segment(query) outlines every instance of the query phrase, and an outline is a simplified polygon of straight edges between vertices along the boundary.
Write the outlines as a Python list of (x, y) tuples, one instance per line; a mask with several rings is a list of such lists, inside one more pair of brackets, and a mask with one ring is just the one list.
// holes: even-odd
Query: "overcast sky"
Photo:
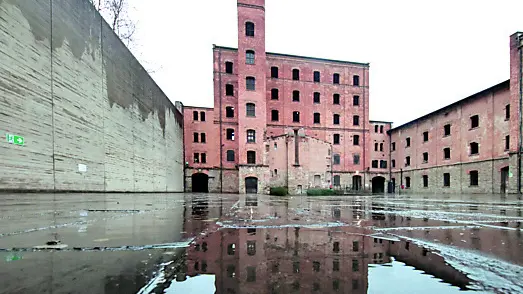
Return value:
[[(509, 78), (509, 35), (523, 28), (523, 0), (440, 0), (436, 1), (378, 0), (266, 0), (266, 51), (370, 63), (370, 119), (392, 121), (397, 126), (505, 80)], [(145, 67), (156, 71), (151, 75), (172, 101), (180, 100), (187, 105), (213, 107), (212, 44), (237, 47), (237, 23), (236, 0), (207, 0), (191, 1), (169, 0), (130, 0), (130, 17), (137, 21), (136, 41), (133, 50)]]

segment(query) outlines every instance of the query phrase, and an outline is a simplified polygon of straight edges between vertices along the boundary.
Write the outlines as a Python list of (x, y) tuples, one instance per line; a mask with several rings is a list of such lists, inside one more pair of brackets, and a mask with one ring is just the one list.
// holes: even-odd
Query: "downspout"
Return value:
[[(391, 132), (389, 128), (389, 131), (387, 132), (389, 143), (388, 161), (389, 163), (389, 184), (388, 184), (390, 187), (390, 183), (392, 182), (392, 158), (391, 153), (392, 151), (391, 146), (392, 148), (391, 137)], [(391, 195), (394, 191), (394, 188), (393, 186), (391, 193)], [(391, 126), (390, 128), (392, 127), (392, 124)], [(395, 187), (395, 184), (394, 185)]]
[(218, 70), (219, 80), (219, 119), (220, 147), (220, 156), (219, 154), (220, 160), (220, 193), (223, 193), (223, 138), (222, 117), (222, 111), (223, 113), (222, 106), (222, 76), (221, 78), (222, 73), (221, 69), (222, 65), (221, 53), (221, 49), (219, 49), (219, 66)]
[(365, 130), (366, 126), (366, 113), (365, 109), (366, 105), (365, 87), (366, 83), (366, 72), (364, 67), (363, 74), (363, 103), (363, 137), (363, 187), (363, 191), (365, 191), (366, 187), (366, 134)]
[(519, 106), (518, 104), (519, 110), (518, 116), (519, 122), (519, 134), (517, 159), (518, 161), (517, 167), (518, 171), (517, 185), (518, 189), (518, 194), (521, 194), (521, 189), (522, 183), (521, 179), (522, 173), (521, 168), (522, 162), (521, 158), (521, 154), (523, 142), (523, 136), (522, 132), (523, 132), (522, 109), (523, 92), (522, 85), (523, 87), (522, 76), (522, 58), (523, 58), (521, 42), (521, 36), (518, 36), (518, 42), (519, 64), (519, 70), (518, 74), (519, 78)]

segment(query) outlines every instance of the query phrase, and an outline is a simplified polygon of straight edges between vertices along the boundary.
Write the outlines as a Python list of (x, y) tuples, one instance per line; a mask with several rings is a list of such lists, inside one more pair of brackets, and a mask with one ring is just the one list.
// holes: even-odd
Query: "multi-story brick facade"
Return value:
[[(369, 130), (373, 127), (369, 121), (369, 64), (265, 52), (265, 5), (264, 0), (238, 0), (238, 48), (214, 46), (214, 109), (190, 107), (185, 107), (186, 130), (186, 190), (220, 192), (266, 192), (269, 186), (287, 186), (294, 194), (312, 187), (329, 187), (333, 186), (359, 190), (371, 183), (369, 174), (385, 170), (370, 170), (371, 157), (368, 146), (372, 144)], [(196, 134), (201, 137), (202, 132), (206, 137), (206, 143), (195, 142)], [(205, 121), (193, 113), (206, 112)], [(206, 154), (204, 163), (201, 159), (201, 153)], [(274, 144), (280, 144), (279, 148), (274, 149)]]

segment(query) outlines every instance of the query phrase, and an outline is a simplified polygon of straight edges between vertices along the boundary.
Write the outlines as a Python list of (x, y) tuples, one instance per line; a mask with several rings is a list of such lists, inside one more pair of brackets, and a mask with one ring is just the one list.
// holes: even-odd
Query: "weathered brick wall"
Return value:
[(9, 145), (5, 139), (0, 144), (0, 156), (1, 190), (114, 191), (183, 191), (183, 117), (87, 0), (66, 1), (62, 0), (37, 1), (0, 1), (0, 94), (0, 107), (4, 110), (0, 116), (0, 131), (25, 137), (25, 146)]

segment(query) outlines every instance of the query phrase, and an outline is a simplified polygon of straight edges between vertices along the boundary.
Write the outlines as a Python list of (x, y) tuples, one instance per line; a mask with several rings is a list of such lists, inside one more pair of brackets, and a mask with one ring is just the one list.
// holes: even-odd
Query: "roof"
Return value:
[[(281, 57), (287, 57), (292, 58), (303, 59), (320, 62), (329, 62), (347, 64), (355, 65), (360, 66), (369, 67), (370, 63), (362, 63), (358, 62), (346, 61), (330, 59), (320, 58), (305, 56), (287, 54), (268, 52), (266, 52), (266, 55), (269, 55)], [(219, 49), (223, 49), (228, 50), (235, 51), (239, 50), (237, 48), (220, 46), (216, 45), (213, 45), (213, 48)]]
[(214, 110), (214, 108), (212, 107), (208, 107), (194, 106), (184, 105), (183, 108), (188, 108), (203, 109)]
[(493, 92), (502, 89), (509, 89), (510, 85), (510, 79), (509, 79), (479, 92), (465, 98), (457, 101), (444, 107), (406, 123), (397, 127), (395, 127), (387, 132), (393, 132), (399, 129), (404, 128), (426, 119), (431, 116), (436, 115), (449, 110), (455, 107), (466, 103), (471, 102), (490, 92)]
[(371, 123), (377, 123), (388, 124), (392, 124), (393, 122), (386, 121), (370, 120), (368, 121)]

